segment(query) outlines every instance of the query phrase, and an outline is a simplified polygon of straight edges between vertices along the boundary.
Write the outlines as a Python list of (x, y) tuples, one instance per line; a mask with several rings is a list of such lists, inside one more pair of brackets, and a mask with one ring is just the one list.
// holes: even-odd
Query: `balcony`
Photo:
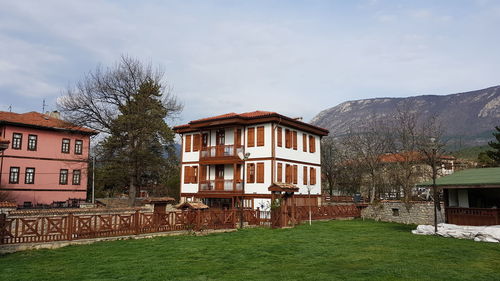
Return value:
[(213, 180), (210, 180), (200, 181), (199, 187), (199, 191), (201, 192), (226, 193), (241, 193), (243, 192), (242, 185), (242, 180), (224, 179), (217, 179)]
[(215, 164), (232, 163), (236, 161), (240, 161), (240, 158), (238, 157), (238, 153), (243, 153), (244, 151), (243, 147), (239, 145), (235, 145), (231, 144), (232, 145), (220, 145), (207, 147), (203, 147), (200, 151), (200, 161), (205, 163), (209, 162)]

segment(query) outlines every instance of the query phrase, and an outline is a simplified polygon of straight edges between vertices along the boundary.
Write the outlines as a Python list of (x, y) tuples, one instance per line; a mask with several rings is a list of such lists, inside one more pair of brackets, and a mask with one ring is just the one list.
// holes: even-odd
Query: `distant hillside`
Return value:
[(478, 155), (479, 153), (487, 151), (491, 149), (491, 147), (487, 145), (482, 145), (480, 146), (468, 147), (454, 152), (453, 155), (454, 156), (458, 158), (463, 159), (477, 161)]
[(385, 119), (394, 114), (397, 107), (406, 104), (411, 104), (415, 110), (421, 114), (423, 118), (437, 114), (446, 130), (445, 135), (451, 139), (451, 144), (456, 149), (471, 146), (484, 145), (491, 139), (494, 126), (500, 125), (500, 86), (497, 86), (475, 91), (439, 96), (435, 95), (426, 95), (403, 98), (377, 98), (344, 102), (334, 107), (321, 111), (310, 123), (330, 130), (330, 135), (341, 135), (346, 133), (350, 127), (359, 127), (369, 119)]

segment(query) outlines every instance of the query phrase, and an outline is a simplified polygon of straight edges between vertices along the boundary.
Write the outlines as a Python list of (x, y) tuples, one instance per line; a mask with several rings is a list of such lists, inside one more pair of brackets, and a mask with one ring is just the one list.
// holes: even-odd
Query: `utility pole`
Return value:
[(45, 112), (45, 110), (46, 104), (45, 99), (43, 99), (42, 108), (42, 114), (46, 113)]

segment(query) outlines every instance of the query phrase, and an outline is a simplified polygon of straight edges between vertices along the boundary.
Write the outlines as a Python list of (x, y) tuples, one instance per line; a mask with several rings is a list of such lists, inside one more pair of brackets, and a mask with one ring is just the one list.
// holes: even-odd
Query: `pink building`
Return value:
[(80, 199), (86, 199), (90, 136), (98, 133), (87, 128), (79, 127), (59, 119), (55, 114), (48, 115), (35, 112), (20, 114), (8, 112), (0, 112), (0, 137), (11, 142), (9, 147), (0, 154), (0, 191), (8, 193), (19, 205), (28, 204), (50, 204), (55, 201), (65, 201), (71, 198)]

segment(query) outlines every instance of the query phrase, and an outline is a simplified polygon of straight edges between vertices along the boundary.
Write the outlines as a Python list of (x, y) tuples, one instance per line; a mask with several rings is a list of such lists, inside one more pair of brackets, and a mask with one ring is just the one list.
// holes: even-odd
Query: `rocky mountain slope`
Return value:
[(360, 126), (369, 119), (382, 119), (387, 118), (395, 113), (397, 108), (409, 103), (423, 118), (437, 114), (446, 130), (445, 135), (452, 139), (452, 142), (460, 147), (485, 144), (490, 139), (494, 126), (500, 126), (500, 85), (480, 90), (440, 96), (434, 95), (426, 95), (403, 98), (377, 98), (344, 102), (334, 107), (324, 110), (311, 120), (311, 124), (330, 129), (330, 135), (341, 135), (346, 133), (349, 128)]

